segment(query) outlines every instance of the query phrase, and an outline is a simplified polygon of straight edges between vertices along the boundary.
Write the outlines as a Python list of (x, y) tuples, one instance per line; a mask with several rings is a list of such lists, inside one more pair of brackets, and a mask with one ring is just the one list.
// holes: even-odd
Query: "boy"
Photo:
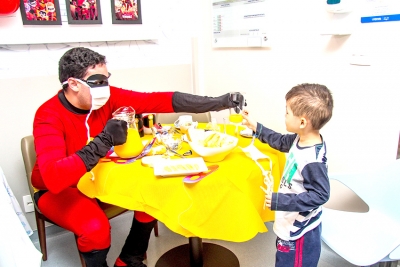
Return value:
[(243, 111), (243, 124), (249, 127), (260, 141), (268, 144), (272, 147), (288, 154), (283, 176), (277, 193), (271, 193), (266, 196), (266, 204), (268, 208), (276, 211), (274, 230), (277, 236), (276, 245), (277, 250), (275, 267), (299, 266), (312, 267), (318, 265), (321, 249), (321, 223), (322, 205), (328, 201), (330, 188), (327, 170), (326, 145), (319, 131), (332, 118), (333, 101), (331, 93), (327, 87), (319, 84), (302, 84), (292, 88), (286, 95), (286, 115), (285, 122), (287, 131), (294, 133), (282, 135), (267, 128), (250, 118), (247, 110)]

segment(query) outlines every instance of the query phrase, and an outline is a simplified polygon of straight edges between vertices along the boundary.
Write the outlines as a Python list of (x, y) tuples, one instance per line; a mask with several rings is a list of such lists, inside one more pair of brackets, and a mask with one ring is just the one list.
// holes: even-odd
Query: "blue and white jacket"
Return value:
[(329, 200), (330, 186), (327, 171), (326, 145), (324, 141), (320, 144), (308, 147), (302, 147), (298, 146), (299, 138), (298, 134), (281, 134), (267, 128), (258, 123), (256, 135), (262, 143), (268, 143), (271, 147), (283, 152), (288, 152), (283, 175), (281, 179), (279, 188), (277, 193), (272, 193), (271, 210), (276, 210), (274, 226), (274, 231), (278, 237), (284, 240), (297, 240), (307, 232), (315, 228), (321, 223), (322, 205)]

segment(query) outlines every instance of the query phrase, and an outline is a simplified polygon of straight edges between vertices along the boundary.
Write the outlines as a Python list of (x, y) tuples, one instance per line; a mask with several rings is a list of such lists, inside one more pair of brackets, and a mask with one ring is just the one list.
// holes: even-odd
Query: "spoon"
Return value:
[(190, 150), (182, 154), (180, 154), (177, 152), (173, 150), (169, 149), (169, 151), (182, 158), (186, 158), (184, 157), (192, 155), (192, 151)]

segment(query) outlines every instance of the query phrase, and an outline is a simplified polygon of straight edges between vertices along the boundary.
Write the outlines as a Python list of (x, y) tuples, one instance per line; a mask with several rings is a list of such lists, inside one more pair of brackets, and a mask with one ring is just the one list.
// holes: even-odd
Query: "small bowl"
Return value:
[[(225, 159), (226, 156), (236, 147), (238, 142), (238, 138), (225, 134), (217, 132), (209, 131), (205, 131), (202, 129), (195, 129), (189, 128), (188, 132), (191, 141), (188, 142), (192, 150), (200, 156), (207, 162), (219, 162)], [(221, 146), (217, 146), (209, 147), (204, 145), (204, 141), (212, 134), (216, 134), (219, 135), (220, 140), (224, 140)]]

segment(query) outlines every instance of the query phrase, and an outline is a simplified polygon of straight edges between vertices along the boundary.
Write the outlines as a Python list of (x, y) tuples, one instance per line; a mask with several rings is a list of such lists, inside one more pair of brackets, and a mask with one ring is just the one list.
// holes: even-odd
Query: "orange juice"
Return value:
[(192, 122), (185, 122), (180, 125), (180, 130), (182, 134), (187, 134), (188, 130), (188, 129), (192, 127)]
[(243, 116), (240, 114), (230, 114), (229, 119), (230, 122), (235, 123), (241, 123), (243, 119)]
[(182, 135), (187, 134), (189, 127), (190, 126), (182, 125), (180, 126), (180, 130), (182, 134)]
[(117, 155), (122, 158), (129, 158), (137, 156), (140, 154), (144, 147), (141, 140), (137, 129), (132, 128), (128, 128), (127, 140), (124, 144), (117, 146), (114, 147), (114, 150)]

